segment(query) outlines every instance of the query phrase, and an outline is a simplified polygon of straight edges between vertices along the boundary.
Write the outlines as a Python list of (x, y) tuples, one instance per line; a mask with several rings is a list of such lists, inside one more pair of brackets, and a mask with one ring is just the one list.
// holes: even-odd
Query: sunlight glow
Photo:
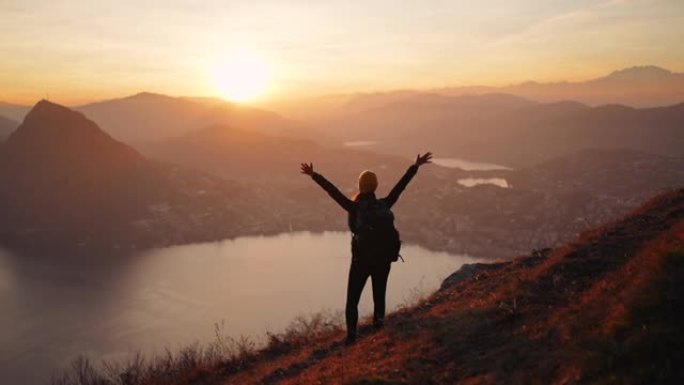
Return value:
[(214, 83), (218, 93), (221, 97), (232, 101), (241, 102), (245, 102), (254, 100), (265, 92), (268, 85), (270, 71), (266, 62), (261, 56), (248, 50), (239, 50), (228, 55), (222, 60), (219, 61), (214, 71)]

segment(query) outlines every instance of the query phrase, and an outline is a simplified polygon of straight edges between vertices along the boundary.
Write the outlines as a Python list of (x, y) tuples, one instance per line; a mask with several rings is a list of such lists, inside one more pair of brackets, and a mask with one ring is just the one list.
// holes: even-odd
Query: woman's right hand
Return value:
[(301, 173), (304, 174), (311, 176), (314, 172), (313, 165), (312, 163), (306, 164), (308, 163), (302, 163), (300, 167), (301, 167)]
[(433, 163), (431, 162), (432, 156), (432, 152), (428, 152), (423, 155), (418, 154), (415, 163), (415, 165), (419, 167), (423, 165), (429, 163)]

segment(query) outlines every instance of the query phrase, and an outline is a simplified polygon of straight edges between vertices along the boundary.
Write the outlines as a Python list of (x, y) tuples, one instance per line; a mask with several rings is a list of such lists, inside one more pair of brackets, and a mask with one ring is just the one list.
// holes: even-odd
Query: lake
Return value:
[(492, 185), (503, 188), (509, 188), (511, 187), (507, 180), (503, 178), (463, 178), (458, 180), (458, 183), (466, 187), (473, 187), (479, 185), (488, 185), (486, 184)]
[(435, 158), (431, 161), (437, 165), (449, 168), (457, 168), (468, 171), (478, 171), (501, 170), (511, 170), (511, 168), (501, 165), (491, 163), (477, 162), (456, 158)]
[[(503, 170), (512, 170), (512, 168), (498, 164), (482, 162), (478, 162), (457, 158), (441, 158), (437, 157), (432, 159), (433, 163), (440, 166), (450, 168), (458, 168), (467, 171), (480, 171)], [(341, 143), (347, 147), (372, 147), (378, 145), (379, 141), (369, 140), (354, 140)]]
[[(66, 366), (81, 353), (95, 359), (123, 359), (137, 350), (151, 355), (167, 347), (174, 351), (193, 342), (205, 343), (214, 340), (214, 323), (224, 322), (225, 334), (236, 337), (249, 336), (258, 341), (268, 331), (278, 332), (287, 327), (296, 316), (311, 314), (324, 310), (341, 311), (344, 307), (351, 235), (343, 232), (308, 233), (298, 232), (265, 237), (245, 237), (217, 242), (179, 246), (150, 250), (118, 258), (102, 258), (55, 260), (48, 257), (21, 257), (0, 249), (0, 384), (38, 384), (47, 382), (53, 370)], [(406, 263), (398, 262), (393, 264), (388, 285), (388, 310), (415, 300), (416, 292), (428, 293), (434, 291), (445, 277), (465, 263), (478, 262), (475, 258), (431, 251), (416, 245), (407, 245), (401, 250)], [(371, 287), (368, 281), (360, 306), (362, 316), (372, 312)]]

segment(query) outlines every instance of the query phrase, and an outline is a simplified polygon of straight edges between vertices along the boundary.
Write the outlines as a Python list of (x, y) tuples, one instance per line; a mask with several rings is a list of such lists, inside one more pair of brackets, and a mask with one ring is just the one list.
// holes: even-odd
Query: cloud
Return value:
[(612, 9), (628, 3), (628, 0), (611, 0), (597, 4), (583, 7), (549, 17), (532, 24), (522, 32), (510, 34), (502, 38), (496, 40), (489, 44), (489, 48), (495, 48), (512, 45), (517, 45), (551, 40), (558, 37), (564, 38), (570, 35), (575, 35), (587, 30), (584, 28), (601, 28), (601, 18), (614, 10)]

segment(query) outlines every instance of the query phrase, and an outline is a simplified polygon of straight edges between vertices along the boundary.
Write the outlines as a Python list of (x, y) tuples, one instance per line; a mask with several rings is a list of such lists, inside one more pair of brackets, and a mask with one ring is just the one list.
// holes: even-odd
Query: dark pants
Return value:
[(381, 325), (385, 315), (385, 298), (387, 283), (391, 265), (391, 262), (384, 263), (373, 265), (368, 265), (357, 261), (353, 261), (350, 268), (348, 281), (346, 309), (345, 313), (348, 336), (355, 336), (358, 322), (358, 305), (363, 289), (368, 278), (370, 275), (372, 282), (374, 309), (374, 325)]

